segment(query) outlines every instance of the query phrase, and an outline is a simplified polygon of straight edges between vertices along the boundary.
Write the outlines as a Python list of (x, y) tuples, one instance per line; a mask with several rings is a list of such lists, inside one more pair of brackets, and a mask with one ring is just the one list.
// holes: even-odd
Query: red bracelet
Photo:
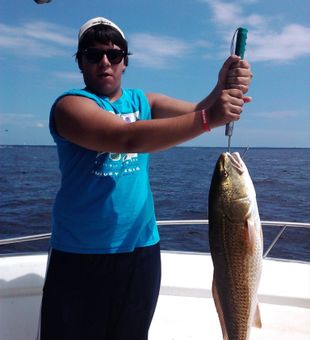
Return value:
[(205, 109), (203, 109), (199, 112), (201, 112), (201, 116), (203, 124), (204, 129), (208, 132), (209, 132), (211, 131), (208, 121), (207, 117), (207, 113)]

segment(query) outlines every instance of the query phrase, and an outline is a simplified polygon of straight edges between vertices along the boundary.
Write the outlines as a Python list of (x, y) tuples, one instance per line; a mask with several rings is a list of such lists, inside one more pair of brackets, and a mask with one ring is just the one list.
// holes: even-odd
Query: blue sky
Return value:
[[(211, 91), (217, 80), (218, 71), (230, 52), (230, 42), (235, 29), (241, 25), (249, 29), (246, 56), (252, 66), (254, 77), (249, 93), (253, 98), (253, 102), (245, 106), (241, 121), (236, 122), (232, 142), (232, 146), (269, 147), (310, 147), (310, 0), (241, 0), (237, 1), (199, 0), (124, 0), (109, 2), (101, 0), (55, 0), (45, 5), (38, 5), (32, 0), (0, 0), (0, 144), (53, 144), (48, 129), (48, 118), (51, 105), (57, 96), (69, 89), (83, 87), (83, 81), (73, 56), (76, 51), (78, 29), (85, 21), (96, 16), (104, 16), (118, 24), (126, 34), (132, 56), (123, 80), (123, 87), (139, 87), (148, 92), (158, 92), (191, 101), (199, 101)], [(186, 144), (200, 146), (226, 146), (227, 142), (223, 127), (208, 133)]]

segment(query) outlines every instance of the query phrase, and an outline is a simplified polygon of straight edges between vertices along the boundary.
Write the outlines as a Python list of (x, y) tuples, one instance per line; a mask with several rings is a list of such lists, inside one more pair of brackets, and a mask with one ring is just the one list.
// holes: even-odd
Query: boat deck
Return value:
[[(210, 254), (185, 253), (162, 251), (162, 285), (158, 304), (150, 331), (149, 340), (185, 340), (222, 339), (221, 330), (211, 294), (211, 288), (213, 268)], [(310, 340), (310, 264), (277, 260), (265, 259), (263, 263), (263, 271), (259, 291), (260, 308), (263, 325), (262, 329), (252, 329), (251, 340), (263, 339), (268, 340)], [(0, 340), (33, 340), (37, 326), (41, 295), (44, 278), (47, 255), (39, 255), (11, 256), (0, 257)]]
[[(223, 339), (220, 326), (211, 293), (213, 269), (210, 255), (201, 254), (162, 252), (163, 264), (163, 275), (161, 292), (157, 308), (150, 331), (150, 340), (184, 340)], [(263, 269), (259, 292), (260, 309), (263, 327), (259, 329), (252, 327), (251, 340), (278, 340), (310, 340), (310, 264), (267, 259), (263, 263)]]

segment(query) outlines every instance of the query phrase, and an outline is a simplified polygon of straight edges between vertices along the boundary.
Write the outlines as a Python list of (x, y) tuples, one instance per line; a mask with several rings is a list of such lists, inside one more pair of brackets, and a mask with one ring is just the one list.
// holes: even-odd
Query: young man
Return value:
[(252, 76), (249, 64), (235, 56), (229, 57), (221, 69), (218, 82), (211, 94), (198, 103), (183, 101), (155, 93), (145, 94), (139, 89), (124, 89), (121, 85), (122, 76), (128, 64), (128, 46), (123, 32), (118, 26), (109, 20), (100, 17), (89, 20), (81, 27), (76, 58), (86, 86), (83, 90), (71, 90), (58, 98), (51, 109), (50, 122), (51, 133), (57, 145), (62, 178), (61, 187), (54, 203), (51, 248), (42, 302), (41, 327), (38, 338), (58, 340), (146, 340), (158, 297), (161, 273), (159, 239), (148, 175), (148, 153), (174, 146), (231, 121), (239, 120), (243, 105), (251, 99), (245, 96)]

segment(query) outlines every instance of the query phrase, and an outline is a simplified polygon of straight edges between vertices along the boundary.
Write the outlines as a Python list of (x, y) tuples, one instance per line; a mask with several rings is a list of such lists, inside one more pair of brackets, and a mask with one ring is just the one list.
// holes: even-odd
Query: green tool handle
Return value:
[(241, 57), (241, 59), (244, 59), (245, 48), (246, 44), (248, 30), (240, 27), (241, 28), (238, 28), (236, 43), (235, 52), (236, 55)]
[[(239, 27), (236, 31), (237, 35), (235, 49), (235, 54), (243, 59), (244, 57), (246, 42), (248, 30), (245, 28)], [(228, 142), (228, 149), (230, 152), (230, 139), (233, 133), (234, 122), (229, 122), (231, 123), (226, 124), (225, 133), (225, 135), (229, 137)]]

